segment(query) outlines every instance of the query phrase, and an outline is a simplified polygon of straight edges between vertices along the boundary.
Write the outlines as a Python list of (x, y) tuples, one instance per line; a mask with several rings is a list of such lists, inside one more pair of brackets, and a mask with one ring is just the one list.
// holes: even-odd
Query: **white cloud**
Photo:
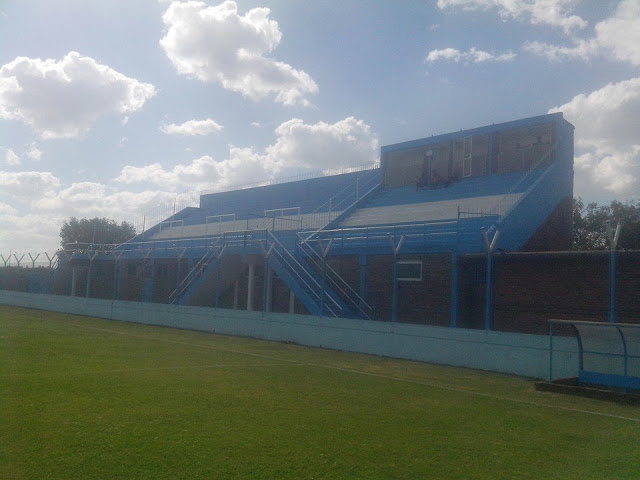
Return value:
[(500, 16), (504, 20), (513, 19), (521, 21), (528, 21), (535, 25), (542, 24), (561, 28), (566, 32), (587, 27), (587, 22), (579, 16), (571, 14), (572, 7), (576, 4), (578, 0), (438, 0), (437, 5), (439, 9), (449, 9), (460, 7), (464, 10), (476, 10), (481, 9), (486, 10), (496, 8)]
[(545, 57), (550, 61), (555, 63), (560, 62), (568, 58), (587, 60), (593, 56), (599, 50), (596, 42), (574, 39), (574, 46), (570, 47), (556, 45), (535, 41), (524, 43), (523, 49), (536, 55)]
[(181, 124), (172, 124), (160, 126), (160, 129), (163, 133), (171, 135), (198, 136), (202, 136), (220, 132), (223, 127), (213, 120), (209, 118), (202, 120), (190, 120)]
[(15, 208), (8, 204), (0, 202), (0, 215), (4, 215), (8, 214), (12, 215), (17, 213), (17, 211)]
[(587, 40), (578, 38), (573, 38), (573, 45), (569, 46), (554, 45), (542, 42), (529, 42), (524, 45), (525, 50), (540, 56), (544, 56), (551, 61), (557, 62), (566, 59), (575, 59), (588, 60), (597, 55), (604, 56), (636, 66), (640, 65), (640, 2), (636, 0), (625, 0), (620, 3), (612, 16), (598, 23), (594, 28), (595, 34), (592, 38)]
[(480, 50), (479, 50), (474, 47), (465, 52), (459, 50), (454, 48), (436, 49), (429, 52), (425, 59), (425, 63), (433, 63), (439, 61), (452, 61), (457, 63), (462, 62), (466, 64), (474, 63), (499, 62), (506, 62), (513, 61), (517, 55), (511, 52), (500, 54), (495, 54), (481, 50)]
[(32, 143), (28, 146), (28, 150), (25, 152), (25, 156), (30, 159), (36, 161), (40, 161), (42, 156), (42, 151), (37, 147), (35, 143)]
[(154, 96), (156, 92), (153, 85), (139, 82), (76, 52), (70, 52), (61, 60), (49, 59), (45, 60), (20, 57), (0, 67), (0, 118), (19, 120), (30, 126), (44, 138), (75, 138), (86, 132), (99, 117), (112, 114), (120, 115), (140, 110), (148, 99)]
[[(12, 208), (4, 209), (0, 206), (0, 220), (4, 228), (0, 229), (0, 251), (6, 258), (10, 251), (16, 254), (18, 258), (25, 254), (21, 264), (24, 265), (30, 262), (28, 251), (34, 255), (40, 253), (41, 257), (37, 261), (46, 261), (45, 251), (52, 255), (59, 246), (60, 239), (59, 234), (60, 228), (65, 217), (42, 214), (29, 213), (25, 214), (19, 212)], [(11, 257), (11, 264), (16, 265), (15, 258)]]
[(21, 164), (21, 160), (19, 156), (11, 149), (7, 149), (5, 157), (5, 161), (7, 165), (12, 166), (16, 166)]
[(156, 163), (141, 167), (127, 166), (122, 169), (115, 181), (122, 184), (152, 184), (173, 191), (188, 188), (202, 190), (217, 189), (237, 185), (258, 182), (264, 182), (289, 169), (308, 169), (323, 170), (360, 165), (375, 160), (378, 155), (378, 141), (363, 121), (350, 117), (333, 124), (322, 122), (310, 125), (299, 119), (293, 119), (283, 123), (275, 130), (277, 141), (262, 152), (258, 152), (251, 148), (230, 147), (228, 158), (219, 162), (208, 156), (195, 159), (188, 164), (179, 164), (169, 170)]
[[(60, 241), (59, 232), (63, 222), (72, 216), (91, 218), (96, 216), (110, 218), (119, 222), (125, 220), (134, 222), (150, 209), (177, 199), (180, 203), (182, 196), (163, 191), (121, 192), (102, 184), (85, 182), (72, 184), (66, 188), (61, 188), (59, 183), (45, 194), (32, 199), (30, 205), (25, 208), (16, 208), (12, 205), (0, 203), (0, 223), (4, 226), (0, 231), (0, 252), (9, 250), (35, 253), (47, 251), (52, 252), (57, 249)], [(32, 185), (25, 185), (20, 189), (25, 191), (30, 189)], [(0, 183), (3, 176), (0, 172)]]
[(578, 195), (614, 194), (622, 197), (626, 196), (637, 195), (640, 190), (640, 76), (617, 83), (611, 83), (591, 93), (578, 95), (563, 105), (552, 108), (549, 112), (562, 111), (567, 119), (576, 126), (575, 139), (577, 155), (575, 159), (575, 171), (576, 191)]
[(255, 100), (275, 95), (275, 101), (286, 105), (309, 104), (306, 95), (318, 93), (318, 86), (307, 73), (266, 56), (279, 45), (282, 35), (276, 21), (269, 18), (270, 12), (269, 8), (253, 8), (243, 16), (239, 15), (235, 1), (227, 1), (217, 6), (208, 6), (201, 2), (172, 2), (162, 18), (168, 29), (160, 43), (178, 73), (207, 82), (218, 82), (227, 90), (238, 92)]
[(28, 171), (20, 172), (12, 172), (0, 171), (0, 186), (3, 193), (16, 200), (25, 202), (29, 202), (37, 199), (44, 195), (56, 190), (60, 185), (60, 180), (49, 172)]
[(328, 169), (354, 166), (373, 161), (378, 157), (378, 141), (366, 123), (353, 117), (349, 117), (332, 124), (321, 122), (310, 125), (299, 119), (293, 119), (283, 123), (275, 130), (277, 137), (276, 143), (266, 149), (267, 156), (272, 163), (281, 167), (302, 167), (316, 169)]
[(621, 2), (616, 10), (615, 14), (610, 18), (597, 24), (595, 28), (597, 41), (603, 50), (611, 52), (618, 60), (628, 62), (633, 65), (640, 65), (640, 3), (636, 0), (627, 0)]

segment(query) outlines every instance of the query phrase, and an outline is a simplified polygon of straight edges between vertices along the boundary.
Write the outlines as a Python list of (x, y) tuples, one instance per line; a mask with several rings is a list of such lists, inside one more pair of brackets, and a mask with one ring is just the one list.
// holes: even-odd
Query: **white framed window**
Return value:
[(399, 260), (397, 264), (396, 279), (398, 281), (422, 281), (422, 260)]

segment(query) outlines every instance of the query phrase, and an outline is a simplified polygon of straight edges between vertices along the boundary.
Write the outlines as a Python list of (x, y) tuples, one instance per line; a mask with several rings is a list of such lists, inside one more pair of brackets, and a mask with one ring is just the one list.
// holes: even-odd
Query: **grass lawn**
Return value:
[(534, 391), (532, 380), (483, 372), (239, 338), (133, 324), (33, 310), (0, 306), (0, 477), (4, 479), (112, 479), (116, 478), (293, 479), (640, 479), (640, 408)]

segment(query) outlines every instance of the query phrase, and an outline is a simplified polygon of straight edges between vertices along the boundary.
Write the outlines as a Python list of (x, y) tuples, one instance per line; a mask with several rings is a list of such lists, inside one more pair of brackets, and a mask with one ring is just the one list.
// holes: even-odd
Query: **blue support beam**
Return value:
[(458, 303), (458, 258), (456, 253), (453, 253), (451, 257), (452, 268), (451, 273), (451, 295), (450, 318), (450, 327), (455, 328), (457, 327), (457, 321), (458, 313), (457, 315)]
[(392, 278), (392, 319), (391, 317), (392, 322), (397, 322), (397, 255), (395, 254), (393, 255)]
[(364, 312), (364, 308), (365, 308), (364, 304), (366, 293), (366, 276), (367, 254), (359, 254), (360, 277), (359, 288), (360, 302), (360, 306), (361, 312)]
[(485, 303), (485, 325), (484, 323), (485, 330), (492, 330), (492, 289), (493, 277), (492, 272), (493, 264), (493, 260), (491, 252), (487, 252), (487, 257), (486, 278)]
[(616, 251), (613, 249), (611, 249), (609, 258), (610, 286), (610, 290), (609, 295), (610, 299), (609, 312), (609, 322), (614, 323), (616, 322)]

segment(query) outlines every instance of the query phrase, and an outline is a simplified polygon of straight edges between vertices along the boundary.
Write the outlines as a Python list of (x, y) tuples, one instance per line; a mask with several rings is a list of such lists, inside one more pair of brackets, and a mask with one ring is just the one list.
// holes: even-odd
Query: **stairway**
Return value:
[(168, 303), (175, 304), (182, 304), (187, 297), (197, 288), (210, 272), (209, 266), (221, 255), (224, 245), (222, 245), (222, 237), (217, 237), (203, 256), (191, 270), (187, 274), (175, 290), (169, 296)]
[(268, 265), (292, 291), (312, 315), (340, 317), (354, 317), (352, 313), (338, 296), (326, 283), (323, 287), (322, 279), (309, 268), (304, 266), (290, 251), (286, 249), (277, 237), (268, 231), (270, 253), (268, 257)]

